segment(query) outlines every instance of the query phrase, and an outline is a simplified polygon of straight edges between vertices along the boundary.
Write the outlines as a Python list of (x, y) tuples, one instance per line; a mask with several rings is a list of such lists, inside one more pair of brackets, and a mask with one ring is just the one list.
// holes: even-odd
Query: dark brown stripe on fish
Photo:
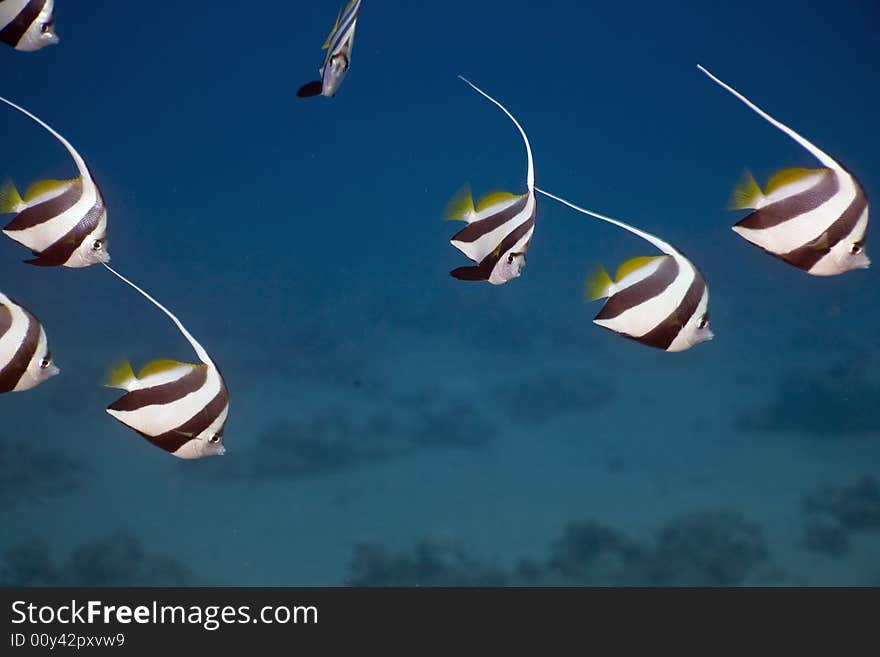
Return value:
[[(518, 241), (523, 238), (534, 225), (535, 219), (534, 213), (502, 241), (498, 248), (488, 255), (476, 266), (460, 267), (450, 272), (451, 276), (460, 280), (488, 280), (494, 268), (501, 258), (506, 256), (508, 251), (513, 248)], [(527, 249), (530, 243), (526, 243), (523, 248), (524, 253)]]
[(735, 225), (746, 229), (761, 230), (777, 226), (796, 217), (816, 209), (831, 199), (840, 190), (838, 174), (830, 170), (825, 170), (820, 180), (813, 186), (799, 193), (772, 203), (753, 212)]
[(529, 194), (525, 194), (507, 208), (485, 218), (468, 224), (452, 237), (452, 241), (467, 242), (474, 242), (483, 236), (503, 225), (518, 215), (524, 209), (529, 198)]
[(61, 266), (65, 264), (99, 223), (105, 208), (99, 192), (98, 200), (81, 221), (64, 236), (41, 252), (35, 254), (35, 258), (23, 261), (29, 264), (40, 266)]
[(59, 216), (74, 206), (81, 199), (83, 188), (81, 181), (77, 181), (61, 194), (21, 211), (5, 228), (6, 231), (22, 231), (45, 223)]
[(35, 354), (39, 344), (40, 332), (40, 325), (36, 318), (23, 308), (21, 308), (27, 318), (28, 326), (25, 336), (13, 356), (0, 370), (0, 393), (10, 392), (15, 389), (28, 367)]
[(823, 235), (818, 238), (819, 244), (813, 242), (784, 254), (773, 254), (796, 267), (808, 271), (830, 252), (832, 248), (850, 235), (867, 207), (867, 198), (857, 182), (853, 180), (856, 190), (856, 195), (851, 203), (838, 219), (833, 222)]
[(131, 412), (152, 405), (166, 405), (181, 399), (191, 393), (195, 392), (204, 386), (207, 380), (207, 366), (202, 365), (194, 367), (184, 375), (173, 381), (147, 388), (131, 391), (109, 406), (108, 410)]
[(0, 339), (12, 327), (12, 315), (10, 309), (0, 301)]
[[(189, 420), (176, 428), (155, 436), (151, 436), (136, 430), (139, 434), (156, 446), (173, 453), (207, 429), (219, 416), (228, 405), (228, 396), (225, 385), (221, 379), (221, 388), (211, 402)], [(222, 434), (222, 425), (217, 432)]]
[(612, 319), (637, 306), (663, 293), (674, 281), (679, 273), (679, 268), (674, 258), (670, 256), (661, 256), (664, 260), (651, 275), (616, 293), (609, 298), (595, 318), (599, 320)]
[(641, 336), (628, 336), (643, 344), (667, 350), (696, 311), (698, 307), (706, 288), (704, 281), (698, 270), (694, 269), (695, 277), (677, 308), (663, 322), (647, 333)]
[(30, 0), (27, 5), (23, 7), (16, 17), (0, 31), (0, 40), (14, 47), (16, 47), (21, 39), (42, 11), (47, 0)]

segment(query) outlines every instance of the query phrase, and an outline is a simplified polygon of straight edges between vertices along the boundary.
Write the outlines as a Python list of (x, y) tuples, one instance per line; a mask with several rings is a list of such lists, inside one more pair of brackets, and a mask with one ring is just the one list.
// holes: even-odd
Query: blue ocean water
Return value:
[[(443, 2), (363, 2), (349, 74), (335, 98), (298, 99), (295, 89), (317, 76), (322, 43), (339, 9), (335, 3), (186, 2), (160, 20), (150, 3), (58, 2), (55, 12), (61, 43), (32, 54), (0, 49), (0, 93), (36, 113), (70, 140), (87, 161), (108, 202), (112, 264), (171, 308), (220, 365), (231, 393), (225, 457), (184, 462), (156, 448), (103, 412), (120, 395), (99, 385), (107, 367), (124, 355), (137, 364), (159, 357), (193, 360), (192, 351), (168, 319), (100, 267), (43, 269), (21, 264), (28, 252), (7, 238), (0, 242), (0, 288), (40, 316), (63, 374), (31, 391), (0, 396), (0, 577), (5, 584), (411, 585), (466, 584), (880, 584), (880, 396), (877, 269), (814, 278), (764, 254), (728, 229), (741, 216), (724, 210), (727, 197), (746, 166), (761, 180), (780, 167), (816, 165), (806, 152), (696, 70), (701, 63), (845, 164), (871, 197), (880, 188), (877, 63), (879, 9), (869, 0), (810, 7), (790, 1), (725, 3)], [(466, 262), (447, 240), (460, 226), (441, 220), (446, 201), (467, 181), (478, 195), (494, 189), (524, 190), (525, 156), (520, 136), (502, 113), (455, 77), (462, 73), (506, 105), (524, 126), (533, 147), (538, 186), (667, 238), (699, 265), (709, 285), (714, 340), (678, 354), (660, 353), (594, 326), (598, 304), (583, 304), (583, 277), (595, 266), (655, 252), (639, 238), (540, 198), (535, 234), (522, 277), (502, 286), (456, 281), (447, 272)], [(0, 109), (1, 174), (24, 186), (36, 179), (76, 175), (68, 154), (45, 131), (4, 105)]]

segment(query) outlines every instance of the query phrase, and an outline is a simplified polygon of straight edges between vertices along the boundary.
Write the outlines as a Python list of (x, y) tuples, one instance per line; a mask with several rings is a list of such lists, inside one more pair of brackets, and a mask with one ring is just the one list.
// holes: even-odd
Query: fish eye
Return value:
[(103, 247), (103, 242), (100, 240), (95, 240), (92, 245), (92, 250), (95, 251), (100, 251)]
[(54, 19), (41, 24), (40, 29), (41, 33), (44, 34), (48, 33), (52, 29), (54, 25)]
[(47, 369), (51, 363), (51, 353), (47, 353), (45, 357), (41, 360), (40, 365), (40, 369)]
[(215, 444), (219, 443), (222, 439), (222, 435), (218, 432), (215, 432), (209, 440), (210, 443)]
[(508, 264), (512, 264), (514, 260), (514, 253), (513, 255), (512, 253), (507, 256), (507, 262)]
[(850, 248), (849, 250), (852, 255), (857, 255), (861, 253), (862, 253), (863, 249), (862, 245), (858, 243), (853, 243)]
[(700, 319), (698, 323), (697, 328), (701, 330), (706, 328), (708, 326), (709, 322), (708, 313), (703, 315)]

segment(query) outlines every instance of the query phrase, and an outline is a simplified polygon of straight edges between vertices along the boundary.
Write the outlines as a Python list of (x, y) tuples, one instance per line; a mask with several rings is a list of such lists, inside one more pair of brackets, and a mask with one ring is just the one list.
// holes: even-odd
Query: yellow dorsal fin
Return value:
[(656, 259), (668, 257), (670, 256), (638, 256), (630, 259), (620, 264), (617, 270), (614, 281), (618, 283), (626, 276), (640, 269)]
[(764, 196), (759, 186), (751, 172), (746, 170), (741, 179), (732, 192), (728, 205), (728, 209), (737, 210), (755, 208)]
[(830, 171), (827, 169), (812, 169), (793, 167), (781, 170), (772, 175), (768, 180), (765, 186), (765, 194), (768, 195), (786, 185), (803, 179), (814, 174)]
[(115, 388), (128, 389), (130, 383), (137, 379), (130, 363), (127, 359), (123, 359), (109, 370), (103, 382), (103, 386)]
[(327, 38), (322, 46), (322, 50), (329, 48), (330, 43), (338, 28), (341, 17), (345, 6), (343, 5), (339, 10), (334, 26)]
[(12, 180), (7, 179), (0, 188), (0, 213), (4, 214), (18, 212), (23, 207), (24, 202)]
[(483, 196), (478, 202), (476, 206), (476, 211), (479, 212), (492, 206), (511, 199), (518, 198), (521, 196), (505, 191), (494, 191)]
[(51, 179), (41, 180), (34, 183), (28, 188), (24, 196), (24, 202), (30, 202), (40, 196), (68, 186), (80, 180), (80, 178), (70, 180), (57, 180)]
[(590, 301), (594, 301), (606, 297), (609, 293), (609, 289), (613, 284), (613, 282), (604, 266), (599, 264), (593, 272), (587, 277), (585, 285), (585, 297)]
[(138, 379), (143, 379), (149, 376), (165, 372), (182, 366), (194, 368), (199, 366), (170, 359), (157, 359), (147, 363), (143, 366), (138, 374)]
[(467, 220), (475, 212), (472, 192), (469, 184), (465, 184), (453, 197), (447, 205), (444, 212), (444, 217), (451, 220)]

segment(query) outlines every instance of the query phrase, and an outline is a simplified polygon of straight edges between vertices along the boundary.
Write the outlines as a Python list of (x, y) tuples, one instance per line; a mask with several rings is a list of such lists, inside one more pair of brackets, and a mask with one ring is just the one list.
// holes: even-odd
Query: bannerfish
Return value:
[(682, 351), (715, 337), (709, 328), (708, 289), (700, 271), (683, 255), (669, 243), (653, 235), (622, 222), (577, 206), (568, 201), (538, 188), (541, 193), (578, 211), (615, 225), (643, 238), (664, 253), (664, 255), (636, 257), (620, 264), (613, 280), (601, 265), (587, 280), (586, 291), (589, 300), (608, 299), (594, 319), (596, 324), (646, 345), (672, 352)]
[(468, 80), (459, 76), (467, 84), (501, 109), (511, 120), (522, 135), (527, 155), (527, 193), (519, 195), (504, 191), (493, 192), (485, 196), (475, 205), (468, 185), (456, 195), (447, 207), (446, 218), (466, 221), (467, 225), (455, 234), (449, 242), (478, 265), (454, 269), (450, 274), (459, 280), (487, 281), (492, 284), (499, 285), (519, 276), (526, 263), (526, 253), (532, 238), (537, 210), (534, 182), (534, 169), (532, 153), (527, 136), (520, 124), (504, 106)]
[(55, 22), (53, 14), (54, 6), (54, 0), (0, 0), (0, 40), (20, 51), (34, 51), (58, 43), (59, 39), (55, 31)]
[(107, 222), (106, 207), (101, 193), (82, 157), (64, 137), (27, 110), (0, 96), (1, 101), (25, 114), (47, 130), (68, 150), (78, 169), (80, 176), (71, 180), (43, 180), (33, 183), (22, 198), (12, 181), (7, 181), (0, 189), (0, 213), (16, 213), (15, 218), (2, 230), (5, 234), (31, 250), (35, 257), (24, 262), (40, 266), (63, 266), (77, 268), (110, 261), (107, 245)]
[(194, 459), (226, 453), (222, 441), (229, 405), (226, 385), (218, 369), (205, 350), (170, 311), (139, 287), (105, 264), (107, 269), (150, 301), (170, 318), (193, 348), (201, 361), (198, 365), (165, 359), (154, 360), (144, 366), (136, 376), (127, 359), (112, 369), (104, 382), (106, 386), (125, 390), (126, 394), (107, 407), (107, 413), (132, 429), (154, 445), (184, 459)]
[(350, 0), (340, 11), (333, 29), (322, 46), (327, 52), (325, 59), (319, 70), (321, 80), (310, 82), (302, 86), (297, 92), (297, 97), (309, 97), (319, 95), (330, 97), (334, 96), (350, 68), (352, 45), (359, 12), (363, 0)]
[(23, 391), (34, 387), (59, 373), (59, 368), (54, 364), (48, 345), (46, 333), (37, 318), (29, 311), (0, 292), (0, 393)]
[(701, 65), (697, 67), (708, 77), (735, 96), (767, 121), (789, 136), (819, 160), (826, 167), (817, 169), (795, 168), (784, 169), (771, 176), (763, 191), (748, 171), (734, 192), (730, 204), (731, 209), (755, 209), (750, 214), (733, 226), (734, 231), (748, 241), (774, 256), (812, 275), (823, 276), (837, 275), (850, 270), (869, 268), (870, 261), (865, 252), (864, 245), (868, 219), (868, 205), (866, 195), (853, 175), (827, 154), (790, 128), (770, 116), (737, 91), (713, 75)]

